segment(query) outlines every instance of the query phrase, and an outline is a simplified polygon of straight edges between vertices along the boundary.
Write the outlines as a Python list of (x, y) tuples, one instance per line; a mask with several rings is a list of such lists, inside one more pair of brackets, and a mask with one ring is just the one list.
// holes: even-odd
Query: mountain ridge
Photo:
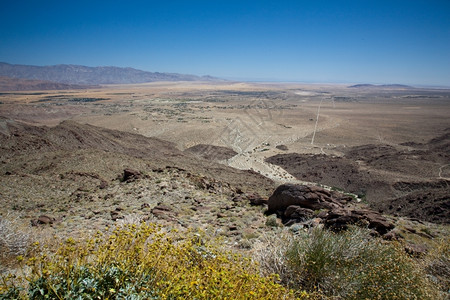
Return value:
[(371, 84), (357, 84), (349, 86), (349, 88), (382, 88), (401, 89), (413, 89), (414, 87), (408, 85), (398, 84), (383, 84), (379, 85)]
[(79, 65), (63, 64), (46, 66), (23, 65), (0, 62), (0, 76), (6, 76), (12, 78), (49, 81), (58, 83), (86, 85), (113, 84), (127, 84), (144, 83), (158, 81), (220, 81), (220, 79), (208, 75), (201, 76), (186, 74), (154, 72), (149, 72), (128, 67), (103, 66), (91, 67)]
[(5, 76), (0, 76), (0, 91), (27, 91), (40, 90), (38, 91), (47, 90), (63, 90), (86, 89), (98, 87), (97, 85), (89, 85), (71, 84), (61, 83), (50, 81), (29, 79), (13, 78)]

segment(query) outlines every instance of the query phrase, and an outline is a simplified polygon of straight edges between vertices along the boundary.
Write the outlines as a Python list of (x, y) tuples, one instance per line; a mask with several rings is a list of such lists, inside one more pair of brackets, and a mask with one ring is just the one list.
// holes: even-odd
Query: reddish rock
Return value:
[(138, 179), (142, 177), (142, 173), (138, 171), (133, 169), (128, 168), (123, 171), (123, 175), (122, 180), (126, 182), (130, 182)]
[(163, 219), (168, 221), (172, 221), (176, 220), (173, 218), (178, 214), (172, 210), (172, 208), (167, 205), (163, 204), (158, 204), (158, 205), (154, 207), (151, 211), (152, 214), (158, 218)]
[(361, 219), (366, 220), (369, 224), (369, 228), (375, 230), (382, 235), (386, 234), (388, 232), (394, 228), (395, 226), (379, 213), (374, 211), (368, 210), (353, 210), (351, 215), (357, 216)]
[(252, 193), (254, 194), (249, 194), (247, 195), (247, 199), (249, 200), (251, 205), (259, 206), (262, 205), (267, 205), (268, 201), (268, 200), (262, 197), (258, 194), (256, 193)]
[(383, 235), (387, 233), (394, 228), (394, 225), (385, 218), (380, 214), (374, 211), (368, 210), (356, 210), (336, 209), (329, 212), (328, 216), (325, 222), (326, 226), (332, 229), (337, 231), (341, 230), (346, 229), (348, 225), (357, 224), (367, 224), (369, 228), (374, 230), (380, 234)]

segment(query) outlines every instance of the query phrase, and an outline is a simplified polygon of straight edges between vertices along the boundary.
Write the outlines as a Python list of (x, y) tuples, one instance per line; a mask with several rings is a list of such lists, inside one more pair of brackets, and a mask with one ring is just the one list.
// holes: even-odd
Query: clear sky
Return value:
[(77, 0), (37, 1), (6, 0), (0, 2), (0, 61), (16, 64), (49, 65), (60, 64), (77, 64), (91, 66), (110, 66), (131, 67), (149, 71), (188, 73), (238, 79), (319, 82), (388, 83), (450, 86), (450, 0), (401, 1), (368, 0), (338, 1), (325, 0), (269, 1), (224, 0), (190, 1), (114, 1)]

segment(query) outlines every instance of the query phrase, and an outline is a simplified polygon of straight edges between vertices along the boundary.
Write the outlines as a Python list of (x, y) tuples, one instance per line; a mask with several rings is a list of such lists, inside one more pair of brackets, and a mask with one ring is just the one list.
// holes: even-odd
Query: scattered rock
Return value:
[(229, 231), (235, 231), (239, 228), (235, 225), (231, 225), (228, 227)]
[(226, 216), (226, 214), (219, 212), (218, 214), (217, 212), (217, 217), (220, 218), (225, 218)]
[(247, 199), (249, 200), (251, 205), (259, 206), (262, 205), (267, 205), (268, 201), (268, 200), (262, 197), (258, 194), (256, 193), (252, 193), (254, 194), (250, 194), (246, 195)]
[(419, 245), (413, 244), (409, 244), (405, 246), (405, 252), (415, 257), (421, 257), (425, 256), (428, 251), (426, 247)]
[(119, 211), (117, 210), (112, 211), (110, 212), (111, 218), (114, 222), (115, 221), (119, 219), (123, 219), (124, 217), (120, 215)]
[(241, 195), (236, 195), (238, 196), (233, 197), (232, 201), (235, 203), (242, 203), (246, 201), (246, 200), (245, 196)]
[(131, 182), (141, 178), (142, 177), (142, 173), (138, 171), (133, 169), (127, 168), (128, 169), (124, 169), (123, 174), (122, 180), (126, 182)]
[(154, 207), (151, 211), (151, 213), (155, 216), (160, 219), (163, 219), (169, 221), (175, 221), (175, 219), (174, 217), (178, 214), (172, 210), (172, 208), (167, 205), (163, 204), (158, 204), (158, 205)]
[(374, 230), (381, 235), (383, 235), (387, 233), (394, 228), (394, 225), (385, 218), (380, 214), (374, 211), (368, 210), (352, 210), (350, 211), (346, 209), (336, 209), (329, 212), (327, 219), (325, 221), (325, 225), (329, 228), (336, 231), (345, 230), (349, 225), (358, 224), (366, 224), (369, 228)]
[[(268, 213), (276, 213), (286, 227), (298, 223), (305, 227), (315, 227), (323, 224), (328, 228), (335, 231), (339, 231), (347, 229), (349, 225), (357, 224), (366, 226), (374, 231), (375, 235), (383, 235), (391, 231), (395, 226), (379, 213), (368, 209), (351, 209), (345, 206), (349, 200), (348, 196), (334, 191), (331, 192), (322, 188), (315, 186), (310, 187), (305, 185), (286, 184), (278, 186), (268, 201)], [(318, 213), (313, 212), (320, 209)]]
[(159, 204), (153, 208), (152, 211), (154, 210), (167, 211), (172, 211), (172, 209), (167, 205), (163, 204)]
[(392, 241), (399, 240), (403, 239), (403, 237), (398, 231), (394, 229), (383, 235), (383, 238), (386, 240)]
[(114, 194), (109, 193), (105, 195), (104, 195), (103, 199), (106, 200), (110, 199), (114, 197)]
[(422, 237), (430, 239), (432, 239), (436, 236), (426, 233), (427, 232), (418, 231), (420, 232), (416, 232), (416, 234)]
[(104, 189), (109, 186), (108, 185), (108, 184), (105, 180), (101, 180), (100, 184), (99, 185), (99, 189)]
[(287, 151), (288, 149), (289, 148), (285, 145), (277, 145), (276, 148), (283, 151)]
[(211, 193), (217, 193), (222, 191), (224, 186), (228, 185), (213, 179), (205, 177), (194, 177), (191, 179), (195, 185), (199, 188), (204, 190), (208, 190)]
[(324, 210), (321, 210), (317, 215), (318, 218), (325, 219), (328, 217), (328, 211)]
[(44, 225), (48, 225), (53, 224), (56, 220), (55, 218), (47, 216), (48, 215), (42, 215), (37, 218), (38, 219), (31, 220), (31, 225), (33, 226)]

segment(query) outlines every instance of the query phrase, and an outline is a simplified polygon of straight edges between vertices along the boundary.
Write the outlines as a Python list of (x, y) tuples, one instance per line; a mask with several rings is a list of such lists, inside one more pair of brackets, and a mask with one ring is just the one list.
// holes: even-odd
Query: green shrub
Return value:
[(269, 215), (266, 219), (265, 225), (269, 227), (276, 227), (280, 226), (278, 224), (278, 220), (276, 215), (274, 213), (273, 215)]
[(288, 264), (295, 272), (300, 288), (312, 291), (319, 291), (329, 296), (336, 296), (349, 299), (436, 299), (436, 295), (424, 272), (416, 262), (406, 254), (401, 246), (397, 244), (387, 243), (371, 237), (368, 230), (354, 227), (347, 231), (339, 234), (323, 229), (313, 229), (310, 234), (295, 239), (286, 253)]
[(436, 286), (429, 281), (422, 265), (406, 254), (403, 247), (399, 244), (390, 243), (371, 237), (369, 230), (355, 227), (351, 227), (348, 231), (336, 233), (320, 228), (315, 228), (309, 232), (305, 232), (295, 236), (284, 233), (278, 238), (263, 242), (266, 246), (255, 252), (255, 257), (263, 269), (263, 274), (275, 271), (280, 275), (281, 282), (292, 289), (305, 290), (310, 294), (317, 294), (327, 297), (342, 299), (439, 299)]

